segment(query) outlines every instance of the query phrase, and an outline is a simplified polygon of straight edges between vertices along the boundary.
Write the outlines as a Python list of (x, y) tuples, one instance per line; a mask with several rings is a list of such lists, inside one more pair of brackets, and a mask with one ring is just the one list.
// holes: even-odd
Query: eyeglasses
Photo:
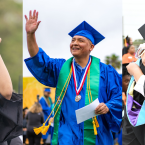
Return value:
[(140, 48), (137, 50), (136, 55), (139, 59), (145, 52), (145, 48), (140, 47)]

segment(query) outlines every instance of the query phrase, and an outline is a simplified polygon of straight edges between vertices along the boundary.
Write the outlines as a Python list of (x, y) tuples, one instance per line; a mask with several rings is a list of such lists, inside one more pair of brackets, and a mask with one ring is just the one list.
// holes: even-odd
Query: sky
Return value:
[[(119, 56), (121, 61), (122, 39), (122, 1), (120, 0), (81, 0), (72, 0), (74, 1), (62, 0), (61, 1), (57, 0), (52, 1), (50, 0), (43, 0), (43, 4), (41, 0), (24, 0), (23, 3), (23, 14), (29, 15), (29, 10), (33, 10), (36, 9), (39, 13), (38, 18), (41, 22), (37, 31), (36, 32), (36, 39), (38, 46), (42, 48), (51, 58), (63, 58), (67, 59), (72, 56), (70, 52), (69, 45), (71, 41), (71, 37), (67, 34), (84, 20), (85, 20), (106, 38), (94, 47), (96, 48), (91, 52), (91, 55), (95, 56), (101, 59), (103, 63), (105, 59), (105, 56), (110, 55), (114, 53)], [(23, 59), (28, 58), (29, 54), (27, 48), (25, 25), (26, 22), (23, 16)], [(24, 63), (23, 66), (23, 75), (24, 77), (28, 76), (32, 76)]]
[(139, 28), (144, 24), (145, 24), (145, 0), (124, 0), (122, 1), (123, 3), (123, 8), (122, 6), (123, 10), (123, 35), (126, 36), (132, 37), (133, 41), (137, 39), (143, 39), (139, 32), (138, 31)]

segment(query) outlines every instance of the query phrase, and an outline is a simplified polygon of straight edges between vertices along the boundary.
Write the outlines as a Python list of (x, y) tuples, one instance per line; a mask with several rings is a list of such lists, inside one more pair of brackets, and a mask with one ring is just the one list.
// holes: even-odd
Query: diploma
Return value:
[(77, 124), (78, 124), (95, 116), (99, 115), (100, 114), (95, 114), (95, 110), (98, 105), (100, 104), (98, 98), (95, 100), (90, 104), (84, 107), (77, 110), (75, 110), (77, 120)]

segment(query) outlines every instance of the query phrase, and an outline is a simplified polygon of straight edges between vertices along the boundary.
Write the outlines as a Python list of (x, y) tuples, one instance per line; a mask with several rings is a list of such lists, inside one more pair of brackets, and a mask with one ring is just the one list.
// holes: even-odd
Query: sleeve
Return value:
[(22, 128), (23, 126), (22, 108), (22, 95), (20, 95), (13, 93), (11, 99), (12, 100), (6, 100), (0, 93), (0, 143), (11, 139), (23, 134)]
[(63, 64), (64, 64), (65, 60), (66, 59), (53, 59), (48, 56), (40, 47), (38, 52), (34, 57), (28, 58), (24, 60), (25, 62), (27, 67), (34, 77), (41, 83), (47, 86), (54, 87), (56, 87), (58, 79), (59, 73)]
[(144, 86), (145, 80), (145, 75), (142, 75), (139, 79), (134, 88), (134, 90), (135, 90), (141, 94), (145, 97), (145, 93), (144, 95), (145, 90)]
[(51, 107), (48, 106), (43, 98), (42, 97), (39, 101), (39, 102), (41, 105), (42, 109), (45, 114), (45, 115), (49, 116), (49, 115), (51, 112)]
[(118, 132), (120, 128), (122, 120), (122, 85), (120, 84), (121, 80), (119, 79), (123, 79), (120, 76), (112, 66), (108, 65), (107, 74), (107, 98), (108, 96), (106, 104), (109, 109), (109, 111), (105, 116), (106, 119), (109, 124), (110, 129), (114, 132)]

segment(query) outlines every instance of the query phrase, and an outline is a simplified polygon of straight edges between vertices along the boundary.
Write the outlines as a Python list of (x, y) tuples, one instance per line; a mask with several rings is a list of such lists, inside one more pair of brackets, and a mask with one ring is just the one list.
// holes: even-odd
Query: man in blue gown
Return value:
[[(52, 102), (51, 98), (50, 97), (50, 89), (49, 88), (45, 88), (44, 91), (44, 96), (41, 97), (39, 101), (40, 105), (41, 104), (44, 116), (44, 117), (45, 122), (47, 118), (51, 112)], [(43, 141), (45, 145), (46, 143), (45, 144), (46, 140), (47, 139), (49, 134), (50, 134), (51, 129), (51, 127), (46, 134), (47, 135), (42, 135)], [(48, 125), (48, 122), (47, 123)]]
[[(100, 104), (94, 110), (96, 114), (101, 114), (97, 118), (100, 127), (96, 129), (98, 133), (95, 137), (95, 142), (91, 142), (93, 141), (88, 139), (95, 135), (90, 133), (90, 127), (85, 128), (84, 123), (77, 124), (76, 118), (75, 111), (76, 110), (85, 106), (85, 96), (87, 81), (87, 79), (84, 80), (84, 83), (79, 95), (83, 97), (77, 102), (75, 99), (76, 93), (75, 86), (75, 82), (72, 74), (71, 76), (69, 84), (64, 98), (62, 103), (58, 130), (57, 143), (52, 144), (66, 145), (70, 144), (71, 145), (88, 145), (86, 144), (92, 145), (96, 144), (97, 145), (113, 145), (113, 139), (111, 131), (118, 132), (121, 124), (122, 118), (122, 85), (120, 80), (121, 78), (112, 66), (103, 64), (99, 60), (99, 70), (100, 74), (98, 78), (99, 82), (98, 97)], [(66, 61), (65, 59), (54, 59), (49, 57), (42, 49), (38, 47), (35, 37), (35, 33), (41, 21), (37, 21), (38, 17), (38, 13), (34, 9), (33, 16), (31, 10), (29, 14), (29, 20), (25, 14), (26, 22), (27, 42), (28, 46), (28, 50), (30, 54), (31, 58), (25, 59), (25, 62), (29, 70), (38, 81), (47, 86), (54, 87), (58, 86), (58, 81), (60, 73), (62, 67)], [(86, 30), (81, 33), (77, 31), (77, 35), (72, 33), (68, 34), (73, 37), (70, 45), (70, 50), (74, 58), (74, 63), (76, 78), (77, 83), (78, 81), (78, 86), (80, 85), (84, 75), (86, 72), (86, 68), (89, 63), (91, 58), (90, 53), (93, 49), (95, 45), (105, 38), (93, 28), (86, 32)], [(85, 136), (84, 130), (87, 130), (88, 134), (89, 135)], [(84, 21), (80, 26), (88, 25)], [(78, 26), (77, 29), (83, 29)], [(94, 35), (91, 34), (92, 30), (93, 30)], [(56, 139), (53, 137), (54, 141)]]

